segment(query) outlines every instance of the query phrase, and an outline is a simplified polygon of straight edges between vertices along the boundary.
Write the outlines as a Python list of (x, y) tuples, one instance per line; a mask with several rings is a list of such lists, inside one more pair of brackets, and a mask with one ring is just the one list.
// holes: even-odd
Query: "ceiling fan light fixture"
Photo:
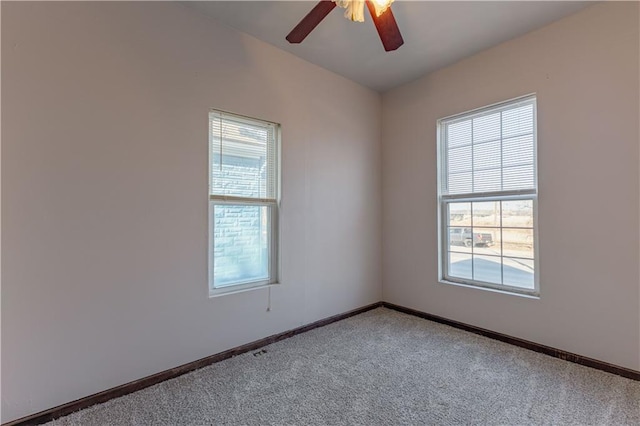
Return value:
[(293, 29), (285, 38), (290, 43), (297, 44), (302, 42), (309, 34), (334, 8), (338, 6), (346, 9), (345, 16), (349, 19), (355, 21), (364, 21), (364, 5), (366, 4), (385, 51), (393, 51), (405, 44), (390, 6), (393, 0), (320, 0), (311, 10)]
[[(364, 22), (364, 12), (365, 0), (333, 0), (336, 5), (345, 9), (344, 17), (355, 22)], [(376, 14), (378, 17), (386, 11), (394, 0), (370, 0), (374, 7)]]
[(376, 11), (376, 14), (378, 17), (384, 13), (391, 5), (394, 1), (395, 0), (372, 0), (372, 2)]
[(364, 10), (365, 0), (333, 0), (337, 6), (345, 9), (344, 17), (348, 19), (355, 22), (364, 22)]

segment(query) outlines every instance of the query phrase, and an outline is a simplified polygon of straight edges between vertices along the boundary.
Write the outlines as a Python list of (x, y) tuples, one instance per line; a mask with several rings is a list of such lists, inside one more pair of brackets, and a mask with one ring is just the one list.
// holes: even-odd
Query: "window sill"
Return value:
[(273, 283), (269, 284), (261, 283), (248, 283), (250, 284), (236, 285), (237, 286), (232, 285), (227, 287), (209, 289), (209, 298), (215, 298), (227, 295), (242, 293), (255, 290), (264, 289), (280, 285), (279, 283)]
[(451, 285), (461, 287), (498, 293), (512, 296), (516, 296), (525, 298), (529, 299), (540, 300), (540, 295), (538, 290), (528, 290), (524, 289), (520, 290), (510, 288), (508, 289), (501, 289), (488, 286), (484, 286), (476, 284), (468, 284), (445, 280), (446, 279), (440, 279), (438, 282), (441, 284)]

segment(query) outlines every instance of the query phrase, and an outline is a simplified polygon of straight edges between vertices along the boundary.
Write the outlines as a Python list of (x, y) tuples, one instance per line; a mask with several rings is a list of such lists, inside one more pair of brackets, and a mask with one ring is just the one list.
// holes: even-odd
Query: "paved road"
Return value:
[[(463, 278), (473, 279), (487, 282), (501, 284), (502, 273), (504, 277), (504, 283), (510, 285), (524, 288), (533, 289), (534, 287), (533, 261), (516, 259), (504, 259), (504, 266), (500, 262), (501, 257), (480, 257), (476, 256), (474, 260), (471, 259), (471, 248), (466, 249), (460, 248), (461, 253), (451, 252), (450, 257), (451, 264), (449, 273), (453, 276)], [(489, 254), (485, 247), (484, 253)], [(477, 247), (473, 252), (478, 252)], [(494, 251), (495, 255), (499, 253)]]

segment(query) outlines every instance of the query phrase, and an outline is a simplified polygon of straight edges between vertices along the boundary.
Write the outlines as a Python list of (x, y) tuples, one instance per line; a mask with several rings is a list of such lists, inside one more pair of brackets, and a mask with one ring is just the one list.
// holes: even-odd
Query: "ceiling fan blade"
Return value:
[(301, 43), (316, 26), (336, 7), (336, 3), (330, 0), (321, 0), (298, 24), (286, 37), (286, 40), (292, 43)]
[(385, 50), (386, 51), (392, 51), (398, 49), (404, 42), (401, 34), (390, 7), (383, 13), (379, 16), (376, 15), (375, 7), (371, 2), (371, 0), (367, 0), (366, 3), (377, 30)]

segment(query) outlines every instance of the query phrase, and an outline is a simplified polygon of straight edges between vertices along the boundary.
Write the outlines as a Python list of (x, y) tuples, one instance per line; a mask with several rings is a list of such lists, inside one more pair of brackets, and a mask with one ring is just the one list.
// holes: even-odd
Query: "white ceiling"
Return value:
[(448, 65), (482, 50), (518, 36), (576, 12), (594, 2), (580, 1), (464, 1), (418, 1), (396, 0), (392, 8), (405, 42), (396, 52), (385, 52), (370, 17), (366, 15), (364, 23), (355, 23), (343, 18), (343, 9), (335, 8), (302, 43), (297, 45), (289, 44), (284, 37), (311, 9), (317, 1), (206, 1), (184, 2), (186, 6), (208, 15), (230, 26), (373, 89), (381, 92), (415, 79), (427, 73)]

